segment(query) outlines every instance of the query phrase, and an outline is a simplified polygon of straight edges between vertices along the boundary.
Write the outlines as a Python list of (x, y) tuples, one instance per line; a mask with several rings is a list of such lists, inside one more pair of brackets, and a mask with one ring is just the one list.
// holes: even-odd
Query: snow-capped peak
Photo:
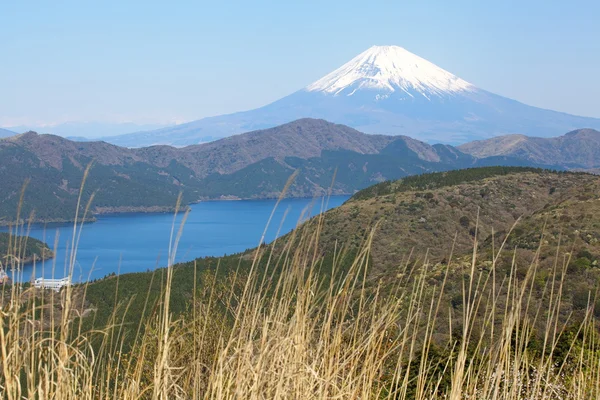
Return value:
[(474, 86), (428, 61), (398, 46), (373, 46), (334, 71), (306, 87), (307, 91), (338, 95), (342, 93), (349, 96), (362, 89), (372, 89), (393, 92), (400, 90), (411, 96), (416, 92), (428, 98), (432, 95), (441, 96), (447, 94), (454, 94), (458, 92), (475, 90)]

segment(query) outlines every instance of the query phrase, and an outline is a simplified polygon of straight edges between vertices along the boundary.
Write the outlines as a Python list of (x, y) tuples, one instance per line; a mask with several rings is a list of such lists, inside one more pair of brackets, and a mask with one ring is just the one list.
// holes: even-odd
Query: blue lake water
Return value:
[[(78, 281), (100, 278), (114, 272), (119, 274), (149, 270), (167, 265), (170, 236), (174, 215), (166, 213), (154, 214), (133, 213), (100, 216), (95, 223), (84, 224), (77, 250), (76, 264), (73, 280)], [(176, 255), (176, 262), (187, 261), (206, 256), (219, 256), (240, 252), (258, 245), (277, 200), (256, 200), (252, 201), (223, 201), (203, 202), (192, 205), (183, 232)], [(32, 277), (63, 277), (67, 268), (73, 233), (73, 224), (48, 224), (32, 226), (28, 234), (47, 243), (51, 248), (56, 249), (56, 257), (43, 263), (25, 266), (21, 279), (28, 280)], [(264, 239), (268, 243), (277, 237), (277, 231), (281, 235), (289, 232), (297, 225), (302, 215), (313, 216), (325, 209), (337, 207), (347, 200), (349, 196), (332, 196), (329, 200), (321, 198), (315, 199), (285, 199), (278, 205)], [(175, 233), (179, 227), (183, 215), (179, 214), (176, 218)]]

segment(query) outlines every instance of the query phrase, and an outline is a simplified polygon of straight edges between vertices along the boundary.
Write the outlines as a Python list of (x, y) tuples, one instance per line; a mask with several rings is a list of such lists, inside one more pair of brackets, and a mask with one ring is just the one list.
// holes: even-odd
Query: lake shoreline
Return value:
[[(206, 256), (217, 257), (239, 253), (257, 247), (270, 219), (264, 241), (269, 242), (295, 228), (297, 224), (321, 212), (338, 206), (347, 200), (349, 196), (332, 196), (329, 201), (323, 198), (309, 199), (288, 198), (281, 201), (273, 215), (273, 210), (278, 200), (222, 201), (204, 201), (191, 205), (192, 212), (187, 215), (176, 253), (175, 263), (185, 262)], [(132, 272), (140, 272), (166, 266), (170, 247), (176, 236), (171, 236), (174, 224), (177, 232), (184, 219), (184, 212), (177, 215), (163, 213), (118, 213), (100, 215), (96, 222), (83, 224), (83, 229), (77, 229), (75, 242), (77, 246), (77, 261), (74, 267), (73, 281), (84, 281), (98, 279), (114, 272), (120, 275)], [(57, 256), (51, 261), (47, 261), (45, 271), (41, 270), (37, 261), (35, 271), (30, 265), (25, 268), (23, 280), (27, 280), (32, 273), (37, 277), (43, 276), (50, 277), (52, 268), (56, 268), (57, 275), (62, 275), (62, 271), (69, 266), (74, 229), (73, 223), (51, 225), (31, 225), (27, 235), (49, 244)], [(326, 208), (321, 202), (328, 202)]]
[[(134, 214), (175, 214), (175, 207), (165, 206), (107, 206), (105, 207), (96, 207), (91, 217), (86, 218), (83, 220), (78, 220), (76, 224), (89, 224), (97, 222), (99, 216), (121, 215)], [(19, 223), (12, 221), (0, 221), (0, 231), (15, 226), (21, 227), (31, 225), (41, 226), (51, 224), (74, 224), (76, 219), (72, 219), (59, 219), (23, 220)], [(240, 198), (236, 196), (224, 196), (217, 198), (208, 198), (188, 203), (181, 208), (178, 213), (192, 210), (190, 206), (204, 202), (221, 202), (244, 201), (263, 201), (278, 200), (278, 197)], [(289, 196), (282, 199), (309, 199), (322, 198), (327, 196)], [(353, 194), (337, 193), (331, 195), (331, 197), (342, 196), (351, 196)]]

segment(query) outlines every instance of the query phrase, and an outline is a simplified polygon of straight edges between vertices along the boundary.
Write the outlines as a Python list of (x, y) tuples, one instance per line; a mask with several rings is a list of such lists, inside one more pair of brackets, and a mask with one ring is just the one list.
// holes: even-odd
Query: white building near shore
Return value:
[(51, 289), (59, 292), (62, 287), (69, 286), (71, 283), (70, 278), (66, 277), (66, 278), (57, 279), (37, 278), (34, 282), (34, 287), (39, 288)]

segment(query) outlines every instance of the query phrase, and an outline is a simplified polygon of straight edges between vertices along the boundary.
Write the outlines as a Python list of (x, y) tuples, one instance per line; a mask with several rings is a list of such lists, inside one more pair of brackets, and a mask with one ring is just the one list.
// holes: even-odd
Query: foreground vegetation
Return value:
[[(436, 260), (436, 249), (410, 251), (390, 265), (377, 245), (380, 230), (385, 227), (385, 212), (357, 241), (332, 241), (328, 230), (343, 208), (314, 218), (311, 223), (268, 246), (221, 259), (209, 258), (148, 273), (111, 277), (99, 282), (67, 288), (57, 295), (14, 284), (3, 297), (0, 336), (2, 356), (0, 387), (4, 398), (136, 398), (364, 398), (397, 399), (594, 399), (600, 397), (600, 340), (596, 302), (598, 274), (593, 208), (599, 197), (583, 191), (568, 197), (565, 189), (595, 184), (597, 178), (550, 174), (538, 171), (514, 171), (499, 177), (487, 176), (475, 186), (495, 190), (503, 186), (492, 179), (505, 179), (512, 188), (516, 179), (538, 187), (533, 174), (544, 180), (572, 182), (542, 189), (549, 196), (563, 196), (560, 201), (517, 221), (488, 239), (490, 227), (476, 217), (443, 247), (444, 260)], [(380, 209), (380, 204), (393, 205), (388, 196), (398, 196), (394, 207), (404, 210), (399, 192), (362, 199), (361, 215)], [(589, 233), (579, 232), (587, 226), (574, 211), (590, 212)], [(177, 252), (178, 230), (174, 227), (170, 258)], [(350, 210), (361, 202), (353, 201), (344, 206)], [(462, 244), (468, 238), (470, 251)], [(569, 230), (577, 225), (576, 236)], [(438, 199), (438, 191), (428, 201)]]
[[(399, 269), (403, 274), (392, 293), (382, 297), (379, 288), (367, 288), (361, 279), (369, 268), (369, 239), (354, 259), (349, 269), (333, 280), (324, 280), (318, 273), (323, 264), (315, 254), (317, 236), (300, 237), (301, 247), (287, 247), (280, 257), (270, 260), (266, 271), (256, 269), (263, 254), (258, 250), (249, 273), (233, 273), (226, 282), (218, 282), (211, 273), (204, 274), (204, 284), (195, 291), (188, 311), (174, 318), (169, 307), (176, 268), (167, 268), (159, 302), (137, 325), (131, 351), (122, 352), (126, 329), (118, 318), (94, 330), (84, 330), (81, 317), (82, 304), (73, 301), (74, 288), (64, 290), (61, 297), (28, 297), (30, 289), (13, 286), (9, 303), (3, 305), (1, 339), (3, 376), (0, 383), (5, 398), (229, 398), (473, 398), (532, 399), (595, 398), (600, 394), (598, 385), (600, 374), (598, 339), (591, 303), (579, 320), (559, 324), (564, 272), (569, 262), (560, 258), (546, 283), (546, 301), (532, 310), (531, 287), (539, 272), (535, 261), (524, 278), (520, 278), (514, 265), (510, 274), (502, 277), (501, 289), (494, 294), (492, 276), (477, 270), (478, 256), (475, 252), (471, 269), (465, 272), (461, 325), (448, 328), (452, 335), (443, 338), (437, 337), (438, 328), (450, 322), (439, 318), (439, 311), (450, 306), (441, 300), (454, 264), (450, 263), (439, 286), (428, 284), (428, 263), (416, 265), (408, 263)], [(52, 313), (51, 302), (60, 302), (62, 317), (57, 320), (43, 313)], [(46, 319), (56, 322), (48, 326), (34, 323)], [(541, 323), (545, 330), (536, 332), (533, 328)], [(113, 311), (128, 304), (125, 298)], [(345, 256), (341, 250), (335, 260)]]

